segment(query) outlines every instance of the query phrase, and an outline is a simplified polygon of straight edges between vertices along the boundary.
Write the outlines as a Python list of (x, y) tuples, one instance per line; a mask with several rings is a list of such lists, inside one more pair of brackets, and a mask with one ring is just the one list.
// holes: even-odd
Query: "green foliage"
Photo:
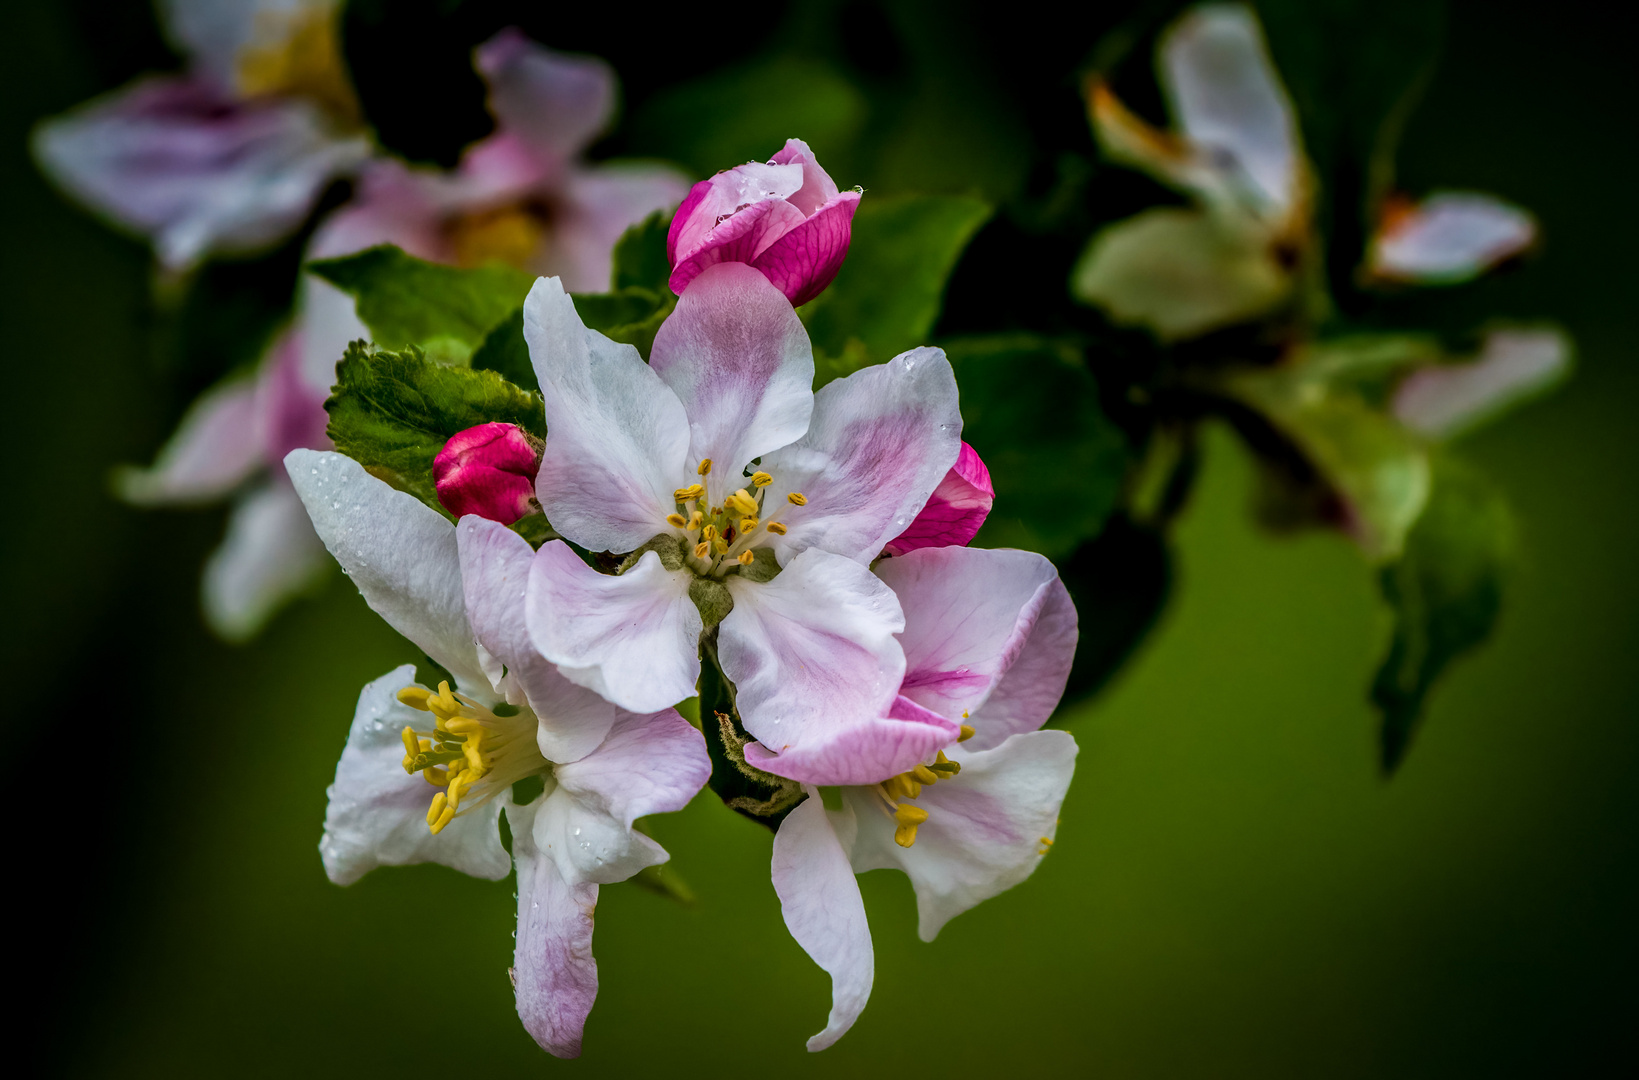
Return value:
[(1061, 709), (1090, 698), (1106, 686), (1153, 629), (1171, 594), (1173, 579), (1170, 553), (1161, 530), (1136, 522), (1124, 513), (1112, 517), (1102, 532), (1058, 562), (1061, 577), (1075, 602), (1079, 619), (1079, 638)]
[(1129, 462), (1126, 439), (1101, 410), (1098, 390), (1078, 346), (1027, 335), (956, 339), (946, 345), (960, 388), (965, 440), (977, 449), (990, 471), (997, 494), (994, 508), (977, 540), (981, 545), (1022, 547), (1056, 557), (1068, 555), (1081, 541), (1097, 533), (1117, 503)]
[(740, 724), (732, 684), (723, 673), (718, 660), (714, 634), (702, 641), (698, 706), (700, 725), (713, 766), (709, 786), (727, 806), (773, 831), (802, 798), (800, 787), (794, 783), (756, 770), (744, 762), (743, 746), (751, 739)]
[(1391, 647), (1371, 687), (1371, 700), (1381, 711), (1380, 760), (1383, 771), (1391, 775), (1404, 759), (1431, 686), (1454, 659), (1480, 645), (1490, 634), (1500, 611), (1504, 579), (1514, 551), (1515, 529), (1511, 514), (1497, 491), (1479, 475), (1444, 456), (1434, 458), (1434, 483), (1428, 506), (1408, 536), (1404, 556), (1381, 570), (1380, 587), (1396, 618)]
[(886, 362), (905, 350), (927, 343), (941, 309), (946, 283), (964, 248), (993, 211), (990, 204), (975, 198), (959, 196), (865, 197), (860, 203), (854, 221), (849, 254), (832, 286), (800, 310), (816, 349), (817, 386), (869, 364)]
[(666, 248), (671, 215), (662, 211), (656, 211), (643, 221), (627, 229), (614, 248), (610, 289), (616, 293), (629, 288), (646, 289), (660, 294), (667, 290), (671, 270)]
[(466, 364), (494, 328), (519, 308), (535, 279), (526, 272), (497, 263), (469, 270), (419, 260), (388, 244), (348, 256), (308, 264), (309, 270), (355, 297), (359, 317), (368, 327), (376, 344), (388, 350), (415, 346), (438, 362)]
[(466, 428), (492, 421), (511, 422), (540, 437), (545, 437), (543, 406), (538, 395), (519, 388), (492, 372), (449, 367), (431, 362), (416, 347), (400, 352), (373, 349), (360, 342), (351, 344), (337, 370), (337, 387), (325, 406), (330, 415), (328, 433), (339, 451), (360, 462), (373, 474), (449, 516), (436, 497), (431, 462), (450, 437)]

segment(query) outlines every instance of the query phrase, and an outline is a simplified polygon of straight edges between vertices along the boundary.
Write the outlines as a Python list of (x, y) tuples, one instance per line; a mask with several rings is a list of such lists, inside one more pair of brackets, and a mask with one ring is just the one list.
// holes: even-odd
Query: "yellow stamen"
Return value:
[(742, 551), (738, 557), (738, 562), (742, 565), (750, 565), (755, 561), (755, 557), (751, 551)]
[(719, 555), (726, 554), (728, 547), (727, 542), (719, 537), (711, 542), (712, 551)]
[(807, 502), (806, 496), (799, 492), (790, 492), (787, 497), (788, 501), (793, 505), (798, 506), (805, 506)]
[(440, 792), (435, 795), (429, 808), (426, 818), (428, 826), (434, 826), (447, 807), (447, 798), (444, 792)]
[(768, 487), (773, 481), (772, 475), (762, 471), (758, 471), (753, 474), (750, 482), (754, 487), (759, 488)]
[(428, 699), (432, 696), (429, 691), (419, 686), (412, 685), (402, 688), (396, 695), (398, 701), (410, 707), (424, 712), (430, 711), (427, 704)]
[(701, 542), (695, 546), (693, 553), (696, 558), (704, 559), (709, 556), (711, 546), (709, 542)]
[(709, 542), (717, 538), (718, 531), (715, 525), (707, 523), (703, 528), (701, 532), (702, 540)]
[[(436, 821), (431, 823), (430, 831), (433, 835), (437, 835), (446, 827), (456, 814), (454, 807), (446, 806), (438, 817)], [(914, 830), (912, 839), (914, 840)]]
[(787, 532), (787, 527), (779, 522), (771, 522), (766, 525), (767, 531), (776, 535), (785, 535)]
[(737, 490), (731, 495), (725, 498), (724, 503), (725, 508), (743, 517), (754, 517), (759, 509), (757, 501), (743, 488)]
[(976, 734), (976, 730), (973, 726), (966, 724), (960, 725), (958, 742), (964, 742), (971, 738)]
[(929, 815), (927, 811), (917, 807), (902, 804), (895, 810), (894, 815), (897, 825), (894, 836), (895, 842), (903, 847), (909, 848), (914, 844), (918, 826), (927, 820)]
[(420, 747), (413, 731), (412, 727), (406, 726), (401, 733), (403, 743), (406, 749), (407, 759), (413, 759), (420, 751)]
[(928, 767), (920, 764), (913, 769), (908, 774), (924, 785), (930, 785), (938, 782), (939, 776)]
[(668, 514), (665, 520), (670, 524), (676, 528), (683, 529), (687, 527), (689, 521), (680, 514), (676, 513)]
[(709, 475), (712, 467), (712, 459), (706, 458), (701, 460), (697, 469), (697, 474), (701, 476)]
[(421, 772), (423, 779), (429, 784), (436, 787), (445, 787), (450, 783), (450, 777), (448, 771), (432, 767), (428, 767)]
[(697, 483), (674, 490), (674, 497), (677, 502), (684, 502), (701, 497), (706, 492), (703, 485)]
[(1039, 838), (1039, 842), (1044, 845), (1050, 847), (1054, 844), (1054, 839), (1044, 836)]
[(743, 517), (739, 523), (739, 533), (744, 534), (749, 533), (757, 527), (758, 523), (758, 519), (754, 517)]
[(695, 510), (691, 515), (686, 526), (687, 531), (695, 531), (700, 529), (703, 522), (704, 516), (701, 511)]

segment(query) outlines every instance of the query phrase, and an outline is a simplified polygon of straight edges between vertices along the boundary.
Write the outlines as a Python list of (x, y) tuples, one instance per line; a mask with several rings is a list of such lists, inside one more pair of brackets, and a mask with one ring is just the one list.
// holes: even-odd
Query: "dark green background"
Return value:
[[(784, 932), (768, 877), (768, 835), (705, 797), (654, 828), (700, 899), (687, 910), (625, 885), (604, 889), (596, 942), (603, 988), (577, 1065), (538, 1052), (513, 1017), (508, 986), (512, 890), (436, 868), (380, 871), (345, 891), (327, 884), (315, 852), (327, 785), (360, 684), (412, 656), (340, 580), (280, 618), (257, 647), (231, 650), (209, 638), (196, 615), (197, 568), (221, 532), (222, 512), (143, 514), (115, 505), (105, 491), (113, 464), (147, 460), (203, 378), (156, 351), (145, 251), (68, 207), (36, 176), (22, 149), (30, 123), (123, 80), (142, 49), (147, 17), (84, 4), (7, 6), (0, 189), (8, 453), (4, 566), (9, 687), (11, 894), (30, 902), (11, 938), (44, 953), (12, 976), (47, 1013), (15, 1033), (51, 1072), (139, 1075), (811, 1074), (1335, 1077), (1620, 1075), (1635, 1067), (1639, 729), (1636, 453), (1635, 68), (1620, 17), (1608, 4), (1456, 4), (1443, 65), (1408, 132), (1399, 174), (1406, 188), (1488, 187), (1538, 211), (1548, 232), (1539, 260), (1452, 300), (1466, 312), (1558, 316), (1578, 337), (1580, 370), (1564, 391), (1469, 441), (1465, 449), (1512, 497), (1524, 524), (1525, 558), (1495, 645), (1453, 671), (1401, 775), (1380, 781), (1364, 690), (1387, 635), (1386, 616), (1354, 551), (1331, 535), (1275, 542), (1254, 532), (1244, 513), (1251, 472), (1243, 450), (1221, 433), (1210, 440), (1204, 484), (1180, 531), (1182, 587), (1156, 638), (1116, 686), (1070, 725), (1083, 749), (1054, 852), (1029, 883), (955, 921), (932, 947), (916, 942), (910, 887), (886, 871), (862, 878), (878, 953), (875, 997), (853, 1032), (826, 1054), (806, 1056), (801, 1040), (824, 1025), (828, 983)], [(996, 184), (958, 116), (925, 128), (880, 178), (836, 170), (839, 181), (892, 190), (923, 168), (945, 189)], [(662, 30), (686, 37), (732, 34), (734, 11), (680, 9)], [(1036, 34), (1065, 56), (1064, 27), (1008, 25), (1022, 48)], [(1007, 129), (974, 113), (973, 131)]]

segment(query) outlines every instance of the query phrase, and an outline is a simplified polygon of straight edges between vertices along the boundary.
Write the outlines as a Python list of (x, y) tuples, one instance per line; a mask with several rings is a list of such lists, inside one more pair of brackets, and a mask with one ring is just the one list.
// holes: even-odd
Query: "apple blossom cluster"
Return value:
[[(375, 867), (434, 861), (486, 879), (517, 872), (518, 928), (512, 976), (520, 1020), (545, 1050), (574, 1057), (598, 986), (591, 939), (597, 892), (669, 857), (638, 825), (643, 816), (679, 810), (709, 783), (730, 807), (773, 828), (771, 883), (793, 937), (833, 979), (833, 1009), (809, 1050), (827, 1048), (854, 1024), (873, 988), (872, 940), (855, 874), (878, 867), (904, 870), (917, 892), (921, 937), (930, 941), (950, 918), (1024, 880), (1052, 847), (1077, 748), (1069, 733), (1041, 729), (1060, 701), (1077, 642), (1077, 613), (1051, 561), (1030, 551), (968, 548), (995, 495), (985, 465), (963, 438), (955, 376), (941, 349), (920, 346), (815, 389), (814, 348), (793, 304), (821, 293), (844, 261), (858, 192), (841, 194), (805, 144), (792, 139), (771, 162), (733, 168), (697, 185), (674, 216), (666, 240), (676, 305), (657, 326), (649, 356), (586, 325), (561, 277), (539, 277), (522, 304), (522, 334), (538, 392), (535, 417), (475, 415), (432, 456), (429, 477), (390, 476), (342, 452), (297, 447), (284, 458), (290, 480), (318, 535), (375, 611), (443, 670), (435, 683), (402, 666), (365, 686), (330, 794), (320, 852), (331, 879), (346, 885)], [(350, 352), (339, 394), (367, 356)]]

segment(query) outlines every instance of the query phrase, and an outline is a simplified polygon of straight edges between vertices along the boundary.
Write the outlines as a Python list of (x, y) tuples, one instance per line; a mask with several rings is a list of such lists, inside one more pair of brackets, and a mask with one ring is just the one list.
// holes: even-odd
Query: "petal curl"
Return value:
[(629, 829), (638, 817), (680, 810), (700, 791), (710, 777), (711, 765), (702, 734), (672, 708), (648, 715), (623, 712), (605, 740), (593, 753), (573, 763), (559, 766), (555, 773), (561, 789)]
[(994, 489), (988, 469), (974, 449), (964, 441), (961, 445), (957, 460), (909, 527), (884, 547), (888, 554), (902, 555), (922, 547), (941, 546), (965, 546), (978, 534), (994, 503)]
[(748, 743), (744, 749), (747, 763), (764, 771), (803, 783), (828, 786), (874, 784), (909, 770), (957, 740), (960, 726), (902, 695), (895, 699), (887, 717), (858, 721), (841, 729), (823, 743), (771, 753), (760, 743)]
[(768, 497), (778, 499), (790, 490), (803, 493), (807, 505), (781, 507), (781, 519), (790, 531), (774, 545), (783, 565), (799, 552), (814, 546), (867, 564), (878, 556), (886, 544), (908, 527), (958, 457), (962, 425), (956, 383), (948, 360), (941, 349), (922, 347), (830, 383), (815, 395), (814, 412), (808, 431), (801, 440), (765, 457), (761, 468), (775, 478)]
[[(693, 252), (680, 258), (667, 283), (672, 291), (680, 296), (698, 276), (711, 266), (723, 263), (751, 263), (781, 237), (802, 224), (805, 220), (800, 210), (781, 198), (763, 198), (739, 209), (710, 229)], [(710, 200), (693, 210), (697, 215)]]
[(751, 263), (788, 298), (792, 306), (804, 305), (822, 293), (836, 277), (848, 252), (851, 240), (851, 224), (860, 199), (860, 193), (850, 191), (836, 196), (802, 222), (770, 243)]
[(772, 879), (788, 929), (801, 948), (832, 978), (833, 1001), (825, 1030), (807, 1039), (807, 1050), (814, 1052), (828, 1048), (850, 1029), (868, 1001), (874, 978), (874, 953), (862, 899), (850, 863), (816, 792), (811, 794), (781, 822), (773, 844)]
[(319, 846), (328, 877), (339, 886), (353, 883), (374, 867), (436, 862), (477, 877), (501, 881), (512, 867), (498, 832), (499, 803), (493, 802), (458, 815), (437, 836), (432, 834), (425, 819), (435, 790), (418, 775), (406, 774), (401, 763), (405, 751), (400, 733), (407, 726), (424, 728), (429, 718), (397, 701), (396, 692), (415, 683), (414, 665), (405, 665), (367, 684), (361, 693), (353, 723), (328, 796), (324, 834)]

